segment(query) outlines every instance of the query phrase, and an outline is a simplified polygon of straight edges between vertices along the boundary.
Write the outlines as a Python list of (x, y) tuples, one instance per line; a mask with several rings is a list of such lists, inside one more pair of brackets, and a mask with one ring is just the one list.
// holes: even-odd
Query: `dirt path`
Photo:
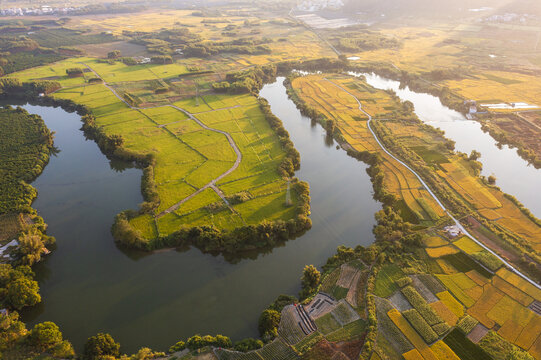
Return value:
[[(242, 160), (242, 153), (230, 134), (224, 131), (207, 126), (191, 113), (186, 110), (174, 105), (162, 105), (140, 108), (142, 107), (135, 107), (131, 105), (117, 93), (115, 89), (105, 82), (103, 78), (93, 69), (88, 65), (84, 63), (81, 63), (96, 75), (100, 79), (103, 81), (103, 85), (109, 89), (116, 97), (131, 109), (136, 110), (140, 110), (165, 107), (170, 107), (182, 112), (199, 125), (206, 130), (207, 130), (222, 134), (226, 137), (230, 145), (236, 154), (236, 159), (232, 167), (190, 195), (155, 216), (159, 218), (176, 210), (183, 204), (206, 189), (210, 188), (229, 206), (232, 211), (234, 211), (230, 206), (223, 192), (217, 187), (216, 183), (230, 174), (238, 168)], [(217, 111), (222, 109), (207, 111), (208, 112)], [(163, 127), (166, 125), (158, 125), (158, 127)], [(232, 109), (239, 106), (231, 107)]]
[(354, 98), (359, 106), (359, 110), (368, 117), (367, 126), (373, 137), (383, 151), (388, 155), (407, 169), (414, 175), (416, 176), (423, 186), (447, 215), (449, 216), (460, 230), (464, 234), (472, 239), (478, 244), (493, 255), (495, 256), (506, 266), (513, 272), (521, 277), (540, 290), (541, 286), (532, 280), (517, 269), (491, 249), (468, 232), (465, 228), (445, 207), (420, 176), (410, 167), (387, 150), (383, 144), (382, 144), (370, 125), (373, 117), (362, 108), (362, 104), (358, 99), (358, 98), (346, 89), (330, 80), (325, 79)]

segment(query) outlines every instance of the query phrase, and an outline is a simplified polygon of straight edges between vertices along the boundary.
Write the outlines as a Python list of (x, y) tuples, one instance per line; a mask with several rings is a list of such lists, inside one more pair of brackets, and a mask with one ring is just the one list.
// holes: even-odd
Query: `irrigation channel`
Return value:
[(260, 95), (268, 100), (274, 113), (281, 118), (301, 156), (301, 169), (297, 173), (298, 178), (310, 182), (311, 190), (313, 228), (304, 235), (266, 253), (254, 254), (233, 264), (221, 257), (204, 254), (195, 248), (185, 251), (161, 251), (151, 254), (121, 250), (115, 246), (110, 230), (115, 214), (125, 209), (135, 209), (142, 200), (140, 193), (141, 171), (125, 163), (110, 161), (101, 153), (95, 143), (84, 138), (79, 116), (58, 108), (24, 105), (29, 112), (41, 115), (49, 128), (55, 132), (55, 144), (60, 150), (60, 154), (51, 158), (42, 175), (33, 183), (39, 194), (34, 206), (49, 225), (48, 233), (57, 238), (57, 249), (36, 267), (43, 301), (40, 305), (23, 313), (23, 319), (31, 326), (37, 322), (54, 321), (79, 351), (87, 338), (99, 332), (108, 332), (121, 343), (123, 352), (132, 353), (144, 345), (157, 350), (167, 350), (169, 346), (196, 333), (229, 335), (233, 340), (257, 336), (257, 322), (260, 312), (281, 293), (296, 294), (300, 289), (300, 275), (305, 264), (322, 265), (338, 246), (368, 245), (373, 242), (374, 213), (381, 209), (381, 205), (372, 199), (373, 190), (365, 165), (350, 157), (331, 140), (325, 137), (325, 130), (301, 115), (287, 95), (280, 77), (276, 82), (265, 86)]
[(519, 156), (516, 150), (506, 145), (500, 147), (490, 135), (482, 131), (480, 122), (466, 119), (462, 114), (443, 105), (439, 99), (432, 95), (412, 91), (407, 87), (401, 88), (399, 82), (387, 79), (374, 74), (361, 74), (366, 77), (367, 83), (376, 88), (386, 90), (392, 90), (404, 101), (411, 101), (414, 105), (416, 114), (425, 123), (445, 131), (445, 136), (456, 142), (455, 150), (469, 154), (474, 149), (481, 153), (480, 161), (483, 165), (482, 175), (488, 176), (493, 175), (497, 178), (496, 184), (505, 192), (514, 196), (528, 208), (536, 217), (541, 218), (541, 194), (539, 190), (541, 182), (541, 169), (537, 169)]

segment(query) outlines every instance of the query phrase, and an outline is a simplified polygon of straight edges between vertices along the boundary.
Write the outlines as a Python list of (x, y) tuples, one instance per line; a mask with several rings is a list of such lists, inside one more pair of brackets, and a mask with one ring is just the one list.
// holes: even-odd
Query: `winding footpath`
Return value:
[[(186, 110), (174, 105), (164, 105), (145, 107), (135, 107), (130, 104), (112, 87), (93, 69), (88, 65), (84, 63), (80, 63), (91, 71), (96, 76), (103, 81), (103, 85), (109, 89), (116, 97), (131, 109), (136, 110), (140, 110), (166, 107), (170, 107), (182, 112), (204, 129), (207, 130), (222, 134), (226, 137), (230, 145), (233, 149), (237, 157), (232, 167), (193, 193), (165, 210), (157, 214), (155, 218), (159, 218), (176, 210), (183, 204), (208, 188), (212, 189), (228, 206), (230, 206), (223, 192), (216, 185), (219, 181), (229, 175), (238, 168), (242, 160), (242, 153), (230, 134), (221, 130), (212, 128), (206, 125), (197, 118), (191, 113)], [(158, 127), (163, 127), (166, 125), (158, 125)], [(230, 108), (235, 108), (239, 106), (235, 106)], [(216, 111), (221, 109), (213, 110), (211, 111)]]
[(362, 104), (357, 97), (346, 89), (330, 80), (324, 78), (331, 83), (354, 98), (359, 105), (358, 109), (368, 117), (367, 125), (373, 137), (384, 152), (406, 168), (416, 177), (427, 191), (447, 215), (452, 219), (456, 226), (460, 229), (462, 233), (469, 237), (479, 245), (497, 258), (507, 267), (513, 272), (527, 281), (538, 289), (541, 289), (541, 285), (540, 285), (521, 272), (480, 241), (467, 231), (465, 227), (457, 220), (443, 204), (424, 181), (414, 170), (387, 150), (378, 138), (370, 125), (373, 117), (363, 109)]

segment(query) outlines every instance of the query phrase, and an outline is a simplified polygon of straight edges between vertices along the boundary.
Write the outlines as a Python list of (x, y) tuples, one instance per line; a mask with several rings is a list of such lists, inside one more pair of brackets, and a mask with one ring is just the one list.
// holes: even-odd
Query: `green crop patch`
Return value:
[(444, 342), (463, 360), (492, 360), (492, 358), (483, 350), (477, 345), (472, 342), (458, 329), (454, 329), (444, 338)]
[(383, 267), (378, 273), (376, 278), (375, 295), (382, 297), (387, 297), (391, 295), (399, 289), (395, 282), (399, 279), (405, 275), (398, 266), (394, 264), (390, 264)]
[(330, 313), (328, 313), (315, 320), (318, 329), (321, 333), (325, 335), (335, 331), (341, 328), (341, 326)]
[(494, 275), (488, 271), (469, 256), (461, 252), (449, 255), (443, 256), (443, 259), (454, 267), (461, 272), (467, 272), (472, 270), (476, 270), (480, 274), (487, 278), (490, 278)]
[(366, 325), (365, 320), (359, 319), (354, 321), (335, 331), (331, 333), (326, 336), (327, 340), (332, 341), (347, 341), (363, 337), (366, 330)]

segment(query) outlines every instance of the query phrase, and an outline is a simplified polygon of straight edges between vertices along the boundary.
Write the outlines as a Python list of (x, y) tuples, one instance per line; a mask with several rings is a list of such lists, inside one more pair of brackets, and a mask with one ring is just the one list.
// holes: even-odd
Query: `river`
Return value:
[(184, 252), (163, 251), (152, 254), (121, 251), (115, 245), (109, 230), (115, 214), (125, 209), (134, 209), (142, 200), (140, 193), (141, 171), (119, 162), (111, 163), (99, 150), (94, 142), (86, 140), (80, 129), (80, 117), (59, 108), (24, 105), (29, 112), (41, 115), (49, 128), (55, 132), (55, 145), (61, 150), (57, 156), (53, 156), (43, 172), (33, 184), (38, 190), (39, 194), (34, 206), (49, 225), (48, 233), (57, 238), (57, 249), (36, 267), (43, 301), (40, 305), (23, 313), (23, 319), (31, 325), (44, 321), (54, 321), (79, 351), (88, 337), (100, 332), (109, 332), (122, 345), (121, 352), (132, 353), (144, 345), (164, 352), (171, 345), (196, 333), (229, 335), (233, 340), (257, 336), (257, 320), (262, 310), (280, 294), (296, 294), (300, 289), (300, 278), (304, 264), (322, 265), (338, 246), (370, 245), (373, 241), (374, 213), (381, 209), (381, 205), (374, 200), (372, 186), (364, 164), (350, 157), (331, 140), (325, 138), (325, 131), (300, 114), (286, 93), (282, 77), (275, 82), (265, 86), (260, 95), (268, 100), (274, 113), (281, 118), (301, 156), (301, 169), (297, 173), (298, 178), (310, 182), (311, 190), (313, 227), (306, 234), (254, 259), (245, 259), (231, 265), (221, 256), (212, 256), (193, 249)]
[(541, 182), (541, 170), (534, 167), (518, 155), (517, 150), (505, 145), (499, 147), (496, 141), (487, 133), (483, 132), (480, 122), (467, 119), (460, 113), (442, 105), (440, 99), (432, 95), (411, 91), (408, 87), (400, 89), (400, 82), (387, 79), (374, 74), (363, 74), (366, 78), (368, 84), (379, 89), (392, 90), (404, 101), (410, 101), (414, 104), (415, 112), (422, 121), (430, 125), (443, 130), (447, 138), (456, 142), (455, 150), (469, 154), (475, 149), (481, 153), (480, 161), (483, 165), (482, 175), (488, 176), (493, 175), (497, 178), (496, 184), (505, 192), (514, 196), (528, 208), (536, 217), (541, 218), (541, 194), (539, 190)]

